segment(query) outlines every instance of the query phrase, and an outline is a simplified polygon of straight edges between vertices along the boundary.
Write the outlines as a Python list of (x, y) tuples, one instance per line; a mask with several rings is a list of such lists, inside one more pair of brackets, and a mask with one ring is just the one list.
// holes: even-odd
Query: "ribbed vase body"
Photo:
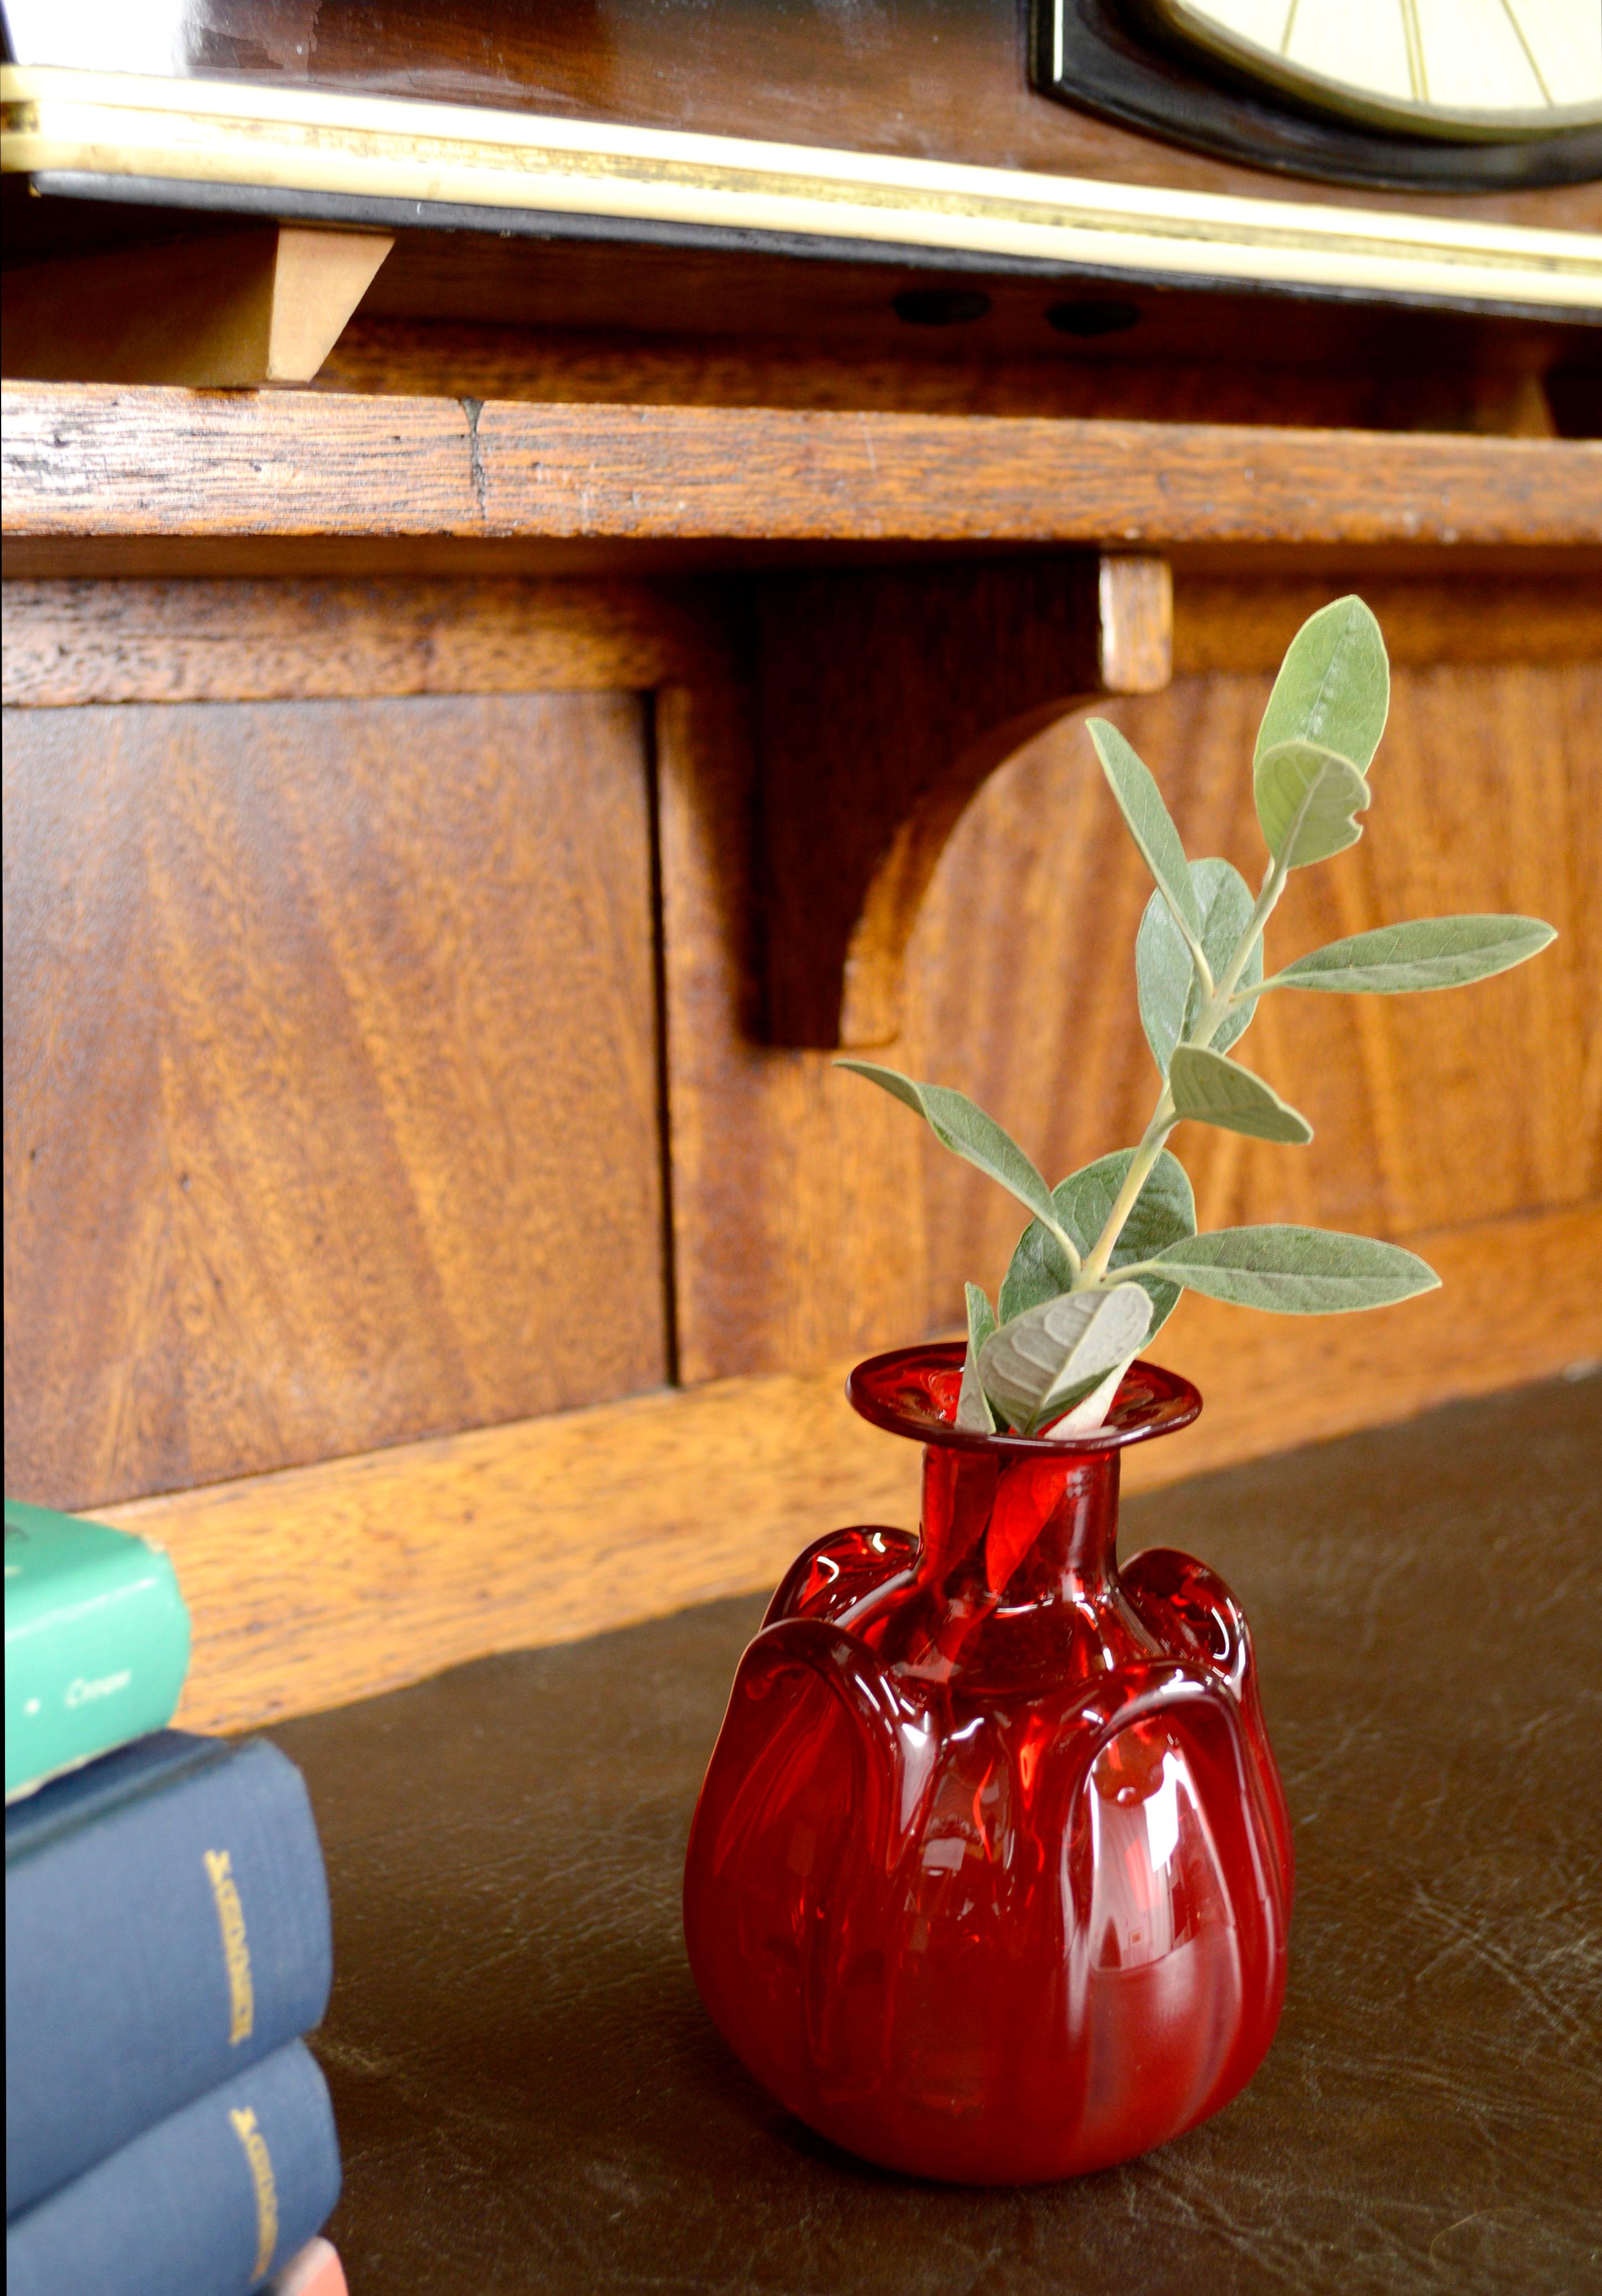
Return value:
[[(801, 2120), (855, 2154), (918, 2175), (978, 2183), (1037, 2181), (1100, 2168), (1148, 2150), (1220, 2109), (1253, 2073), (1272, 2038), (1283, 1996), (1293, 1869), (1284, 1800), (1262, 1723), (1246, 1621), (1228, 1590), (1201, 1562), (1164, 1548), (1115, 1559), (1121, 1444), (1195, 1415), (1195, 1391), (1152, 1366), (1135, 1365), (1103, 1438), (1084, 1445), (973, 1437), (926, 1444), (921, 1533), (856, 1527), (819, 1541), (792, 1567), (741, 1665), (694, 1819), (686, 1866), (684, 1914), (693, 1972), (713, 2020), (752, 2073)], [(862, 1367), (852, 1397), (883, 1425), (925, 1436), (953, 1414), (961, 1350), (925, 1347)]]

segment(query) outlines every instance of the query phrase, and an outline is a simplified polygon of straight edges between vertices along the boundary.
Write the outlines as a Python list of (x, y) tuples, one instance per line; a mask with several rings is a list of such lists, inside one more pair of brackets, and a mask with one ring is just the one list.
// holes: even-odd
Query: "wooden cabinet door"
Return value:
[(33, 1500), (79, 1508), (628, 1394), (667, 1376), (648, 783), (640, 696), (570, 692), (13, 709), (5, 718), (6, 1422), (8, 1488)]

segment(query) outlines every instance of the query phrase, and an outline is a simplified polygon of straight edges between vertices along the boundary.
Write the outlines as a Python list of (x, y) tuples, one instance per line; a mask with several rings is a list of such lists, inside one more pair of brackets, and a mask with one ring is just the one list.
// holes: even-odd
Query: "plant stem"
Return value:
[(1080, 1256), (1077, 1245), (1063, 1226), (1055, 1222), (1042, 1222), (1064, 1252), (1075, 1280), (1074, 1288), (1078, 1288), (1078, 1282), (1081, 1270)]
[(1116, 1242), (1171, 1132), (1178, 1120), (1170, 1090), (1165, 1086), (1096, 1243), (1085, 1259), (1073, 1288), (1083, 1290), (1098, 1282), (1105, 1275)]
[[(1104, 1226), (1076, 1280), (1074, 1289), (1086, 1288), (1105, 1277), (1120, 1235), (1177, 1119), (1171, 1089), (1165, 1085)], [(1216, 986), (1208, 972), (1203, 984), (1206, 1000), (1187, 1043), (1205, 1048), (1228, 1014), (1233, 993), (1287, 881), (1288, 870), (1278, 859), (1270, 862), (1255, 906)]]
[(1166, 887), (1159, 887), (1160, 894), (1186, 945), (1197, 976), (1202, 984), (1204, 996), (1210, 998), (1214, 992), (1214, 982), (1210, 965), (1200, 939), (1168, 893)]
[(1288, 869), (1281, 859), (1271, 861), (1252, 914), (1213, 992), (1202, 1009), (1195, 1031), (1186, 1041), (1205, 1049), (1229, 1011), (1231, 1001), (1245, 967), (1288, 881)]
[[(1198, 1048), (1206, 1049), (1227, 1015), (1245, 967), (1286, 886), (1300, 834), (1319, 784), (1308, 790), (1277, 856), (1270, 859), (1254, 908), (1216, 986), (1197, 941), (1176, 910), (1172, 911), (1190, 949), (1204, 1000), (1195, 1028), (1183, 1041)], [(1170, 1088), (1166, 1083), (1102, 1230), (1076, 1277), (1074, 1290), (1088, 1288), (1105, 1278), (1121, 1232), (1178, 1118)]]

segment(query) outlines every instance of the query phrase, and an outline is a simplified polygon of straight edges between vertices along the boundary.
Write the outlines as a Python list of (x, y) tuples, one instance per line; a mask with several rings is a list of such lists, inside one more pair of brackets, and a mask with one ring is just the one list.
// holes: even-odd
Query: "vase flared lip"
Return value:
[(861, 1416), (887, 1431), (950, 1449), (1015, 1458), (1026, 1456), (1059, 1460), (1107, 1453), (1189, 1425), (1200, 1414), (1203, 1398), (1194, 1384), (1181, 1375), (1138, 1357), (1130, 1365), (1103, 1425), (1066, 1437), (991, 1433), (959, 1429), (941, 1415), (927, 1382), (961, 1370), (966, 1346), (958, 1341), (924, 1342), (866, 1358), (852, 1370), (845, 1385), (848, 1399)]

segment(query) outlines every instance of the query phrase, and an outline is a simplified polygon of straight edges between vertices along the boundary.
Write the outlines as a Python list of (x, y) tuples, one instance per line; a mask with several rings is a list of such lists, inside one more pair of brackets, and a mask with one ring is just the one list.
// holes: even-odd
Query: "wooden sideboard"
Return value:
[[(1444, 1289), (1385, 1315), (1302, 1324), (1185, 1302), (1161, 1347), (1207, 1394), (1200, 1427), (1150, 1472), (1185, 1474), (1548, 1374), (1602, 1353), (1602, 442), (1596, 333), (1567, 318), (1245, 292), (739, 246), (405, 229), (321, 369), (295, 389), (218, 390), (59, 375), (5, 382), (6, 1436), (12, 1489), (155, 1532), (172, 1547), (198, 1630), (186, 1719), (222, 1726), (323, 1707), (489, 1651), (570, 1637), (770, 1580), (796, 1546), (842, 1519), (912, 1519), (916, 1462), (851, 1419), (840, 1382), (853, 1355), (954, 1324), (965, 1275), (995, 1277), (1016, 1226), (1004, 1201), (830, 1062), (852, 1043), (974, 1092), (1056, 1174), (1134, 1135), (1151, 1092), (1131, 975), (1145, 880), (1090, 759), (1082, 717), (1105, 709), (1153, 764), (1192, 851), (1254, 851), (1245, 765), (1274, 664), (1310, 610), (1359, 587), (1385, 627), (1396, 685), (1368, 837), (1284, 903), (1286, 951), (1401, 914), (1508, 907), (1550, 917), (1561, 938), (1539, 964), (1450, 999), (1286, 1000), (1262, 1011), (1253, 1045), (1319, 1133), (1301, 1156), (1214, 1133), (1183, 1142), (1204, 1221), (1288, 1218), (1370, 1230), (1423, 1250)], [(990, 167), (1079, 165), (1214, 192), (1311, 195), (1056, 110), (1004, 127), (999, 61), (974, 8), (985, 101), (966, 122), (948, 70), (924, 150)], [(129, 204), (54, 197), (25, 220), (31, 283), (134, 243)], [(1594, 185), (1410, 206), (1578, 234), (1598, 219)], [(761, 103), (727, 94), (743, 47), (710, 79), (683, 65), (667, 125), (754, 134)], [(983, 317), (932, 326), (897, 301), (981, 278)], [(146, 254), (243, 226), (155, 202)], [(822, 65), (785, 117), (794, 139), (820, 141)], [(1113, 299), (1136, 316), (1095, 336), (1050, 316)], [(638, 116), (582, 77), (579, 43), (568, 112)]]

